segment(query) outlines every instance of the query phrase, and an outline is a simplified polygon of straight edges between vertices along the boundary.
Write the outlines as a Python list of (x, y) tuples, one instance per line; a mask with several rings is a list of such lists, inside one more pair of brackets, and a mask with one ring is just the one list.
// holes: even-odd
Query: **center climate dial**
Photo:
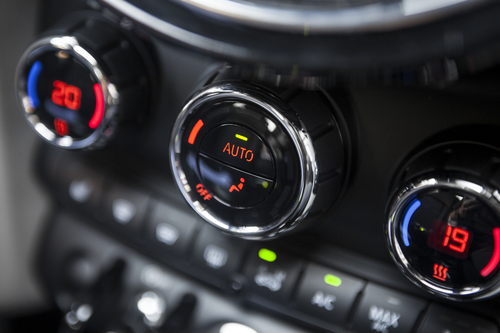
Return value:
[(230, 82), (224, 82), (209, 86), (199, 92), (188, 102), (179, 116), (174, 127), (171, 144), (171, 156), (172, 168), (179, 187), (192, 208), (209, 223), (230, 234), (249, 239), (273, 238), (298, 226), (314, 208), (321, 184), (320, 178), (335, 179), (330, 189), (330, 204), (338, 196), (344, 170), (344, 152), (341, 135), (335, 120), (330, 112), (320, 113), (324, 118), (317, 126), (326, 128), (321, 133), (331, 140), (333, 154), (325, 152), (323, 164), (318, 161), (318, 142), (308, 132), (307, 126), (293, 108), (270, 91), (255, 85)]

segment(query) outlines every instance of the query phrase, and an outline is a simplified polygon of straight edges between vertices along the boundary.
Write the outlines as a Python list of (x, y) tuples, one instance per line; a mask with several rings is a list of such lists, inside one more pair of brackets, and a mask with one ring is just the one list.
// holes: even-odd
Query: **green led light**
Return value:
[(335, 287), (339, 287), (341, 285), (342, 281), (339, 277), (336, 276), (331, 274), (326, 274), (324, 278), (325, 283), (329, 284), (330, 285)]
[(235, 134), (235, 136), (236, 138), (244, 141), (248, 141), (248, 138), (239, 134)]
[(263, 187), (266, 188), (267, 188), (269, 184), (268, 183), (267, 181), (263, 181), (262, 184)]
[(270, 250), (263, 248), (261, 249), (260, 249), (258, 254), (260, 259), (270, 262), (274, 262), (276, 259), (277, 258), (276, 253)]

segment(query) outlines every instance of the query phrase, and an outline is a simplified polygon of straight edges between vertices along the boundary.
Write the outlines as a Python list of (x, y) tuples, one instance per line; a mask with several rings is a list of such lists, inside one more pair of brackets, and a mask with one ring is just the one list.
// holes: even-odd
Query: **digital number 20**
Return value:
[(81, 90), (75, 86), (69, 85), (61, 81), (57, 80), (52, 84), (55, 88), (52, 93), (52, 100), (55, 104), (59, 105), (64, 106), (70, 109), (75, 110), (79, 109), (81, 102)]

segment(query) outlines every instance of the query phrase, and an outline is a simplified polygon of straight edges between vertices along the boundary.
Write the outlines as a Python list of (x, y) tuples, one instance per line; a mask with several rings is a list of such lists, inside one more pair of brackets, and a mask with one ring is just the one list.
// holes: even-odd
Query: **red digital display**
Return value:
[(52, 93), (52, 102), (58, 105), (66, 107), (73, 110), (79, 110), (81, 103), (81, 90), (75, 86), (69, 85), (61, 81), (57, 80), (53, 83), (54, 89)]
[(472, 242), (472, 233), (469, 231), (459, 227), (454, 227), (443, 221), (436, 220), (433, 224), (428, 239), (428, 245), (433, 248), (440, 251), (458, 258), (462, 259), (466, 259)]

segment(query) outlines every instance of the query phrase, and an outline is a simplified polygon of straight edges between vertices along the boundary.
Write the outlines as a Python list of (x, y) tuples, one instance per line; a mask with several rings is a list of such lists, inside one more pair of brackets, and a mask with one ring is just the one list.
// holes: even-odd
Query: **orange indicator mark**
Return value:
[(204, 124), (201, 119), (195, 124), (189, 136), (188, 141), (189, 144), (194, 144), (196, 138), (200, 130)]

